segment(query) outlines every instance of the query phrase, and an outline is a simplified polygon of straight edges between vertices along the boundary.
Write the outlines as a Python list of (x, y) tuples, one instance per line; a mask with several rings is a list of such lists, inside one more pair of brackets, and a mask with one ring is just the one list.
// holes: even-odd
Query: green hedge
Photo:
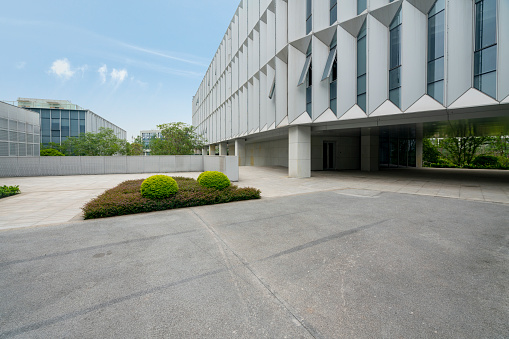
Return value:
[(2, 198), (14, 195), (20, 193), (19, 186), (7, 186), (3, 185), (5, 186), (0, 186), (0, 198)]
[(207, 188), (212, 188), (221, 190), (230, 186), (230, 180), (226, 175), (221, 172), (215, 171), (207, 171), (200, 174), (197, 180), (200, 185)]
[(154, 175), (144, 180), (141, 185), (140, 190), (142, 196), (147, 198), (156, 199), (161, 199), (170, 197), (175, 194), (178, 190), (178, 185), (176, 181), (172, 177), (164, 175)]
[(202, 187), (196, 180), (182, 177), (173, 177), (177, 183), (179, 188), (178, 192), (170, 197), (156, 200), (143, 197), (141, 194), (140, 189), (143, 179), (126, 181), (114, 188), (108, 190), (98, 197), (85, 205), (83, 208), (85, 219), (89, 219), (107, 217), (139, 213), (165, 210), (177, 208), (224, 203), (236, 201), (255, 199), (259, 199), (261, 194), (260, 190), (253, 188), (242, 188), (232, 185), (222, 190)]
[(55, 149), (41, 149), (40, 152), (40, 156), (65, 156), (64, 154), (59, 151)]

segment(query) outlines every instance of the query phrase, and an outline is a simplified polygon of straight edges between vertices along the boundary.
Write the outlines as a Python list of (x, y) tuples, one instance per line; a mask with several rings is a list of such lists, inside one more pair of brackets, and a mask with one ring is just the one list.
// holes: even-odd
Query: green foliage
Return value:
[(19, 186), (9, 186), (3, 185), (5, 186), (0, 186), (0, 198), (2, 198), (14, 195), (20, 193)]
[(496, 156), (486, 155), (479, 155), (473, 160), (472, 165), (476, 167), (493, 168), (497, 168), (500, 166), (498, 158)]
[(140, 188), (143, 180), (135, 180), (125, 181), (116, 187), (109, 190), (90, 202), (86, 204), (83, 208), (85, 219), (90, 219), (156, 211), (187, 207), (206, 205), (253, 199), (259, 199), (261, 194), (260, 190), (253, 188), (242, 188), (232, 185), (222, 190), (211, 189), (200, 186), (196, 180), (188, 178), (178, 177), (173, 177), (178, 185), (179, 189), (177, 193), (167, 198), (161, 199), (153, 199), (142, 197)]
[(430, 166), (430, 167), (441, 168), (456, 168), (457, 166), (455, 165), (447, 159), (443, 158), (439, 158), (435, 163), (431, 163)]
[(200, 185), (207, 188), (212, 188), (220, 190), (230, 186), (230, 181), (228, 177), (221, 172), (215, 171), (208, 171), (201, 173), (197, 180)]
[(467, 136), (465, 137), (451, 137), (444, 140), (443, 146), (447, 153), (447, 158), (455, 165), (459, 167), (463, 167), (465, 165), (470, 165), (477, 152), (482, 145), (485, 144), (489, 137)]
[(176, 181), (172, 177), (164, 175), (154, 175), (144, 180), (141, 185), (140, 190), (142, 196), (147, 198), (156, 199), (160, 199), (167, 198), (177, 193), (178, 189), (178, 185)]
[(109, 128), (105, 128), (101, 127), (98, 133), (90, 133), (92, 132), (83, 133), (78, 137), (68, 137), (59, 147), (60, 151), (66, 155), (83, 156), (110, 156), (116, 154), (129, 155), (129, 150), (127, 141), (119, 138), (115, 135), (113, 130)]
[(46, 148), (48, 149), (41, 149), (40, 152), (40, 156), (63, 156), (65, 155), (56, 149), (50, 148)]
[(438, 163), (441, 154), (440, 153), (437, 147), (432, 143), (430, 139), (423, 139), (423, 162), (426, 163)]
[(194, 150), (203, 146), (204, 142), (202, 136), (197, 134), (194, 127), (181, 122), (174, 123), (169, 123), (156, 126), (161, 130), (161, 138), (152, 138), (149, 145), (152, 155), (188, 155), (193, 154)]

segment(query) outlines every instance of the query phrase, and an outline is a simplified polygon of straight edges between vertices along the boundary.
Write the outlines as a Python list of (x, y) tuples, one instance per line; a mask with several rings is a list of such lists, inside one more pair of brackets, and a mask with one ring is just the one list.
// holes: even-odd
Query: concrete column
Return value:
[(235, 144), (231, 142), (229, 142), (228, 145), (228, 149), (229, 155), (233, 155), (232, 156), (236, 155), (235, 150)]
[(296, 126), (289, 128), (289, 177), (296, 178), (306, 178), (311, 177), (311, 126)]
[(202, 155), (207, 155), (208, 153), (208, 147), (205, 147), (205, 145), (202, 149)]
[(216, 146), (215, 144), (211, 144), (210, 146), (209, 144), (209, 155), (214, 156), (215, 156), (215, 152)]
[(423, 166), (423, 124), (421, 123), (417, 123), (416, 126), (416, 167), (418, 168), (422, 168)]
[(372, 127), (370, 128), (361, 128), (361, 171), (365, 171), (369, 172), (374, 171), (378, 171), (379, 167), (379, 127)]
[(235, 156), (237, 156), (239, 160), (239, 166), (245, 166), (246, 156), (245, 143), (245, 139), (236, 139), (235, 142)]
[(227, 154), (227, 143), (225, 142), (221, 142), (223, 143), (219, 143), (219, 155), (222, 156), (226, 156)]

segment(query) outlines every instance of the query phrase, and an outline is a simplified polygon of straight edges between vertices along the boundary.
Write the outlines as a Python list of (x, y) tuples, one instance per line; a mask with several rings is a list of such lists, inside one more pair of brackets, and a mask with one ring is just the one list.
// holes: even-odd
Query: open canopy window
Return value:
[(272, 99), (274, 95), (275, 91), (275, 76), (274, 76), (272, 84), (269, 91), (269, 99)]
[(307, 74), (308, 74), (311, 63), (311, 55), (306, 56), (306, 60), (300, 77), (298, 85), (299, 86), (303, 84), (305, 82)]
[(326, 64), (322, 78), (322, 81), (330, 77), (333, 66), (333, 64), (335, 60), (337, 52), (337, 48), (335, 45), (330, 51)]

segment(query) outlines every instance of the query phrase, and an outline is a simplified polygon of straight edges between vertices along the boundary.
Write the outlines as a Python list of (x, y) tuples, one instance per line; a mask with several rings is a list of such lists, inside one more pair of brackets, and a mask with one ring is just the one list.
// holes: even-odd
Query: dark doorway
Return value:
[(323, 143), (323, 170), (333, 170), (334, 168), (334, 143), (325, 141)]

